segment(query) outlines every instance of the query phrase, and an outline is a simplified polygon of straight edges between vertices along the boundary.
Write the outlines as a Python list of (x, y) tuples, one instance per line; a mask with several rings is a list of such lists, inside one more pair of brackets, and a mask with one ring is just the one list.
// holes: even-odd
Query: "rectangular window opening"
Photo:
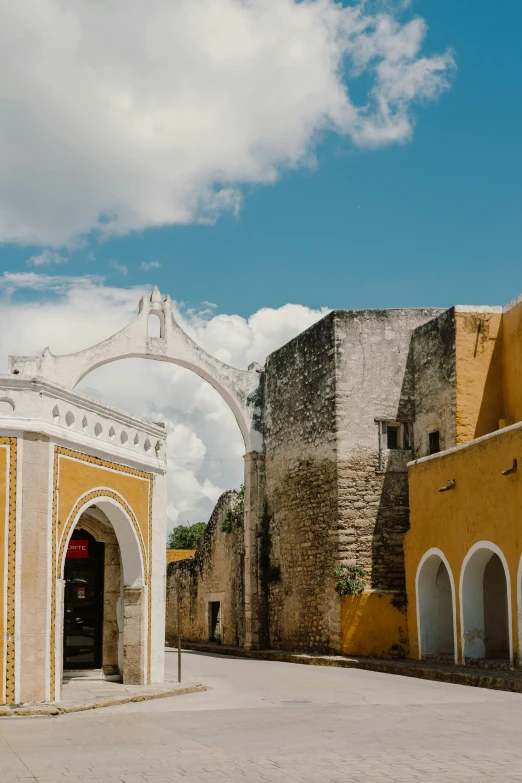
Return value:
[(399, 449), (399, 427), (387, 424), (387, 449)]
[(439, 430), (429, 432), (429, 455), (434, 454), (440, 452), (440, 434)]

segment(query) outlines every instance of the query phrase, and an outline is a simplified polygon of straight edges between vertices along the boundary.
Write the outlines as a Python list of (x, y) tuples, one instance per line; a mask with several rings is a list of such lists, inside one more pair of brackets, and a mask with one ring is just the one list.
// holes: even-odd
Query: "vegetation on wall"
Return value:
[(227, 534), (231, 532), (234, 526), (241, 527), (243, 526), (244, 511), (244, 493), (245, 491), (243, 483), (237, 493), (236, 503), (233, 508), (228, 511), (221, 524), (221, 531)]
[(272, 565), (271, 559), (272, 547), (270, 528), (270, 519), (268, 513), (267, 507), (265, 506), (261, 523), (259, 536), (260, 540), (259, 555), (259, 565), (261, 580), (264, 585), (280, 580), (280, 567)]
[(192, 550), (196, 549), (205, 532), (207, 525), (205, 522), (200, 522), (191, 524), (187, 522), (187, 524), (178, 526), (168, 535), (167, 548), (172, 549), (185, 549)]
[(338, 594), (342, 596), (347, 595), (359, 595), (363, 593), (365, 585), (366, 570), (361, 566), (355, 565), (348, 565), (345, 564), (334, 567), (334, 574), (337, 578), (335, 589)]

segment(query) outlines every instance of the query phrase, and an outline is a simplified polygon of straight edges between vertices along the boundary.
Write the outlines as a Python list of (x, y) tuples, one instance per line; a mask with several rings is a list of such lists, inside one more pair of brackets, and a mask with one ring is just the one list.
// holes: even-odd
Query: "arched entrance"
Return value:
[(150, 654), (149, 634), (150, 612), (147, 591), (144, 550), (136, 529), (124, 508), (113, 498), (100, 496), (95, 503), (86, 502), (67, 532), (62, 564), (63, 604), (62, 626), (63, 632), (62, 670), (65, 677), (74, 676), (75, 671), (88, 669), (97, 670), (101, 676), (122, 679), (125, 684), (140, 684), (146, 682), (147, 661)]
[(446, 559), (440, 550), (434, 549), (426, 553), (419, 564), (416, 583), (419, 649), (419, 657), (432, 656), (456, 660), (455, 631), (455, 608), (453, 576)]
[(481, 542), (473, 547), (465, 558), (462, 569), (461, 582), (462, 646), (464, 661), (486, 659), (499, 662), (510, 661), (512, 657), (511, 614), (509, 572), (504, 555), (498, 547), (488, 542)]
[(63, 663), (64, 673), (78, 669), (100, 669), (105, 677), (121, 676), (123, 667), (122, 607), (123, 591), (123, 578), (119, 545), (113, 528), (104, 512), (92, 505), (82, 514), (69, 540), (64, 567), (64, 642)]

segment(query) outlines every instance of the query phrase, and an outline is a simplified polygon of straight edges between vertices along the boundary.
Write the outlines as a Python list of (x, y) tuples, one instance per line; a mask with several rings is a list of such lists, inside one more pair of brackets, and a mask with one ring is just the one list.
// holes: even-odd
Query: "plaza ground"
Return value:
[[(0, 783), (35, 781), (42, 783), (139, 783), (203, 782), (284, 783), (383, 783), (419, 781), (447, 782), (522, 781), (522, 695), (349, 669), (326, 668), (185, 652), (183, 656), (184, 679), (205, 683), (207, 692), (56, 717), (0, 719)], [(167, 677), (176, 678), (176, 650), (167, 650)]]

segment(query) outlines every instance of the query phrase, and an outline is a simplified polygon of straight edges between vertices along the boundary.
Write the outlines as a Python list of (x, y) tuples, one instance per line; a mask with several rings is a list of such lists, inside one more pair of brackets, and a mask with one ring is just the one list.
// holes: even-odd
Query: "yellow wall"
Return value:
[(167, 564), (190, 558), (195, 554), (196, 550), (170, 549), (166, 549), (166, 562)]
[[(514, 430), (502, 430), (483, 440), (472, 443), (459, 450), (409, 467), (410, 529), (405, 537), (406, 584), (408, 597), (408, 625), (410, 629), (410, 652), (412, 657), (418, 657), (415, 578), (418, 564), (425, 552), (434, 546), (441, 549), (449, 562), (455, 583), (457, 608), (456, 612), (459, 661), (461, 654), (460, 605), (458, 591), (462, 562), (471, 546), (481, 540), (489, 541), (500, 547), (507, 560), (511, 578), (512, 628), (515, 654), (518, 648), (517, 601), (517, 574), (522, 546), (522, 427)], [(502, 471), (511, 467), (514, 458), (518, 459), (520, 470), (509, 476), (503, 476)], [(449, 480), (456, 480), (456, 487), (450, 491), (439, 493), (438, 489), (446, 485)]]
[(89, 458), (72, 451), (57, 449), (59, 494), (58, 519), (58, 540), (61, 540), (63, 530), (79, 498), (94, 489), (101, 487), (112, 490), (122, 496), (133, 511), (138, 523), (144, 542), (146, 557), (149, 546), (149, 506), (152, 490), (152, 475), (127, 468), (121, 465), (94, 458)]
[(522, 386), (520, 382), (522, 375), (522, 302), (504, 313), (502, 326), (503, 338), (503, 349), (502, 353), (503, 365), (504, 417), (514, 417), (515, 422), (522, 421)]
[(373, 591), (364, 593), (359, 596), (343, 596), (341, 607), (341, 620), (342, 650), (345, 654), (358, 655), (370, 657), (391, 657), (395, 655), (407, 655), (408, 649), (407, 617), (405, 611), (400, 611), (391, 603), (393, 594)]
[[(96, 504), (96, 491), (108, 494), (115, 492), (121, 504), (137, 524), (143, 541), (144, 581), (149, 582), (151, 562), (150, 543), (150, 535), (153, 483), (154, 475), (119, 464), (60, 447), (55, 447), (54, 466), (54, 490), (53, 508), (55, 512), (53, 522), (53, 569), (58, 577), (64, 558), (64, 547), (66, 538), (83, 498), (92, 493), (91, 503)], [(52, 586), (51, 639), (56, 637), (56, 583), (53, 579)], [(55, 692), (55, 647), (51, 644), (51, 693)], [(148, 608), (148, 628), (151, 624), (151, 595), (149, 591)], [(150, 632), (148, 638), (148, 681), (150, 681)]]
[(501, 329), (502, 314), (498, 313), (456, 313), (456, 445), (463, 443), (499, 429), (499, 419), (503, 416)]

